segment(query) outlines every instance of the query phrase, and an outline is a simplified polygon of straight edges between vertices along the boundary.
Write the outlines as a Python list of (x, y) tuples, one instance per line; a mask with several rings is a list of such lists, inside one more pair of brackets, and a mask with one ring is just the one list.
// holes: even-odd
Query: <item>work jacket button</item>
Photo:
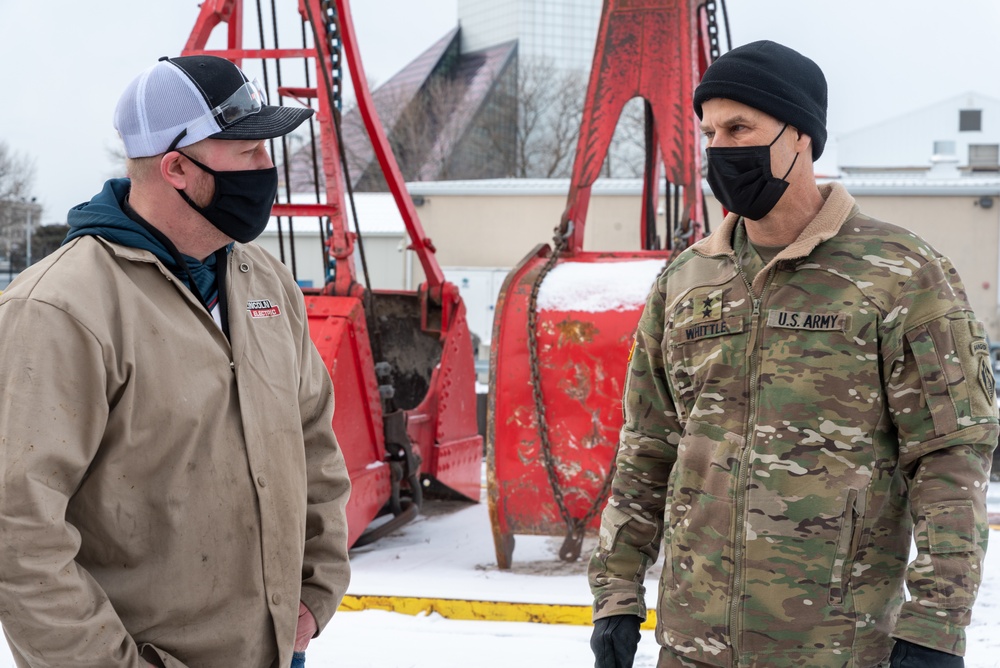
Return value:
[(259, 476), (257, 479), (258, 485), (262, 488), (266, 487), (267, 483), (267, 482), (264, 476)]
[(272, 600), (273, 604), (278, 605), (280, 605), (281, 601), (281, 595), (278, 593), (274, 593), (272, 596)]
[(246, 263), (241, 263), (239, 267), (239, 268), (242, 273), (246, 273), (250, 271), (250, 266)]

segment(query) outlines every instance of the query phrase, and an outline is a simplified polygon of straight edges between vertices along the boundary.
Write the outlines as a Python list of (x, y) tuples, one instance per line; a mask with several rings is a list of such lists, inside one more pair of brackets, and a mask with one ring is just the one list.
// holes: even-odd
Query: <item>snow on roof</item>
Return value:
[(852, 176), (838, 179), (852, 195), (877, 195), (888, 196), (897, 195), (920, 196), (965, 196), (1000, 195), (1000, 174), (985, 174), (977, 173), (945, 178), (931, 176), (925, 173), (901, 172), (894, 173), (890, 172)]
[[(360, 229), (363, 233), (384, 234), (406, 234), (406, 228), (392, 193), (367, 193), (354, 193), (353, 197)], [(353, 214), (350, 210), (350, 201), (345, 201), (351, 221), (352, 230), (354, 223)]]
[[(817, 177), (819, 184), (838, 180), (854, 195), (930, 195), (941, 196), (1000, 195), (1000, 173), (972, 173), (950, 178), (942, 178), (919, 172), (879, 172), (870, 174), (839, 177)], [(462, 180), (427, 182), (411, 182), (406, 185), (412, 196), (567, 196), (570, 186), (569, 179), (509, 179)], [(606, 179), (598, 179), (592, 186), (592, 194), (610, 196), (640, 196), (644, 182), (640, 179)], [(711, 187), (703, 180), (702, 188), (706, 194), (711, 194)]]
[[(566, 178), (554, 179), (537, 179), (504, 178), (492, 179), (411, 182), (406, 184), (411, 194), (427, 196), (434, 195), (490, 195), (513, 196), (550, 195), (564, 196), (569, 192), (570, 180)], [(593, 194), (616, 195), (627, 195), (640, 194), (642, 190), (642, 179), (617, 179), (605, 178), (596, 180), (592, 187)]]
[[(391, 193), (379, 192), (364, 192), (353, 194), (355, 206), (357, 210), (357, 219), (362, 233), (372, 235), (401, 236), (406, 234), (405, 225)], [(300, 216), (293, 219), (295, 232), (310, 232), (318, 230), (318, 221), (316, 217)], [(316, 204), (317, 199), (314, 193), (293, 193), (292, 204)], [(345, 203), (349, 230), (355, 231), (354, 215), (351, 209), (350, 201), (345, 198)], [(277, 233), (278, 228), (276, 218), (271, 217), (265, 232)], [(288, 218), (282, 218), (282, 230), (288, 230)], [(318, 203), (325, 203), (325, 197), (321, 194)], [(279, 201), (285, 202), (279, 197)]]

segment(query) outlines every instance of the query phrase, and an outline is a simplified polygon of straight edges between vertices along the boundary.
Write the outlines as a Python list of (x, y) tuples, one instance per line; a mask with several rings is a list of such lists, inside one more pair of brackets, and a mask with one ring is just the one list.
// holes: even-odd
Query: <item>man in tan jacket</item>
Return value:
[(251, 242), (267, 224), (278, 181), (264, 141), (288, 133), (309, 116), (312, 110), (265, 105), (261, 89), (230, 62), (207, 55), (160, 60), (129, 85), (116, 108), (115, 124), (124, 142), (131, 179), (112, 179), (93, 200), (69, 212), (70, 233), (61, 249), (23, 273), (0, 298), (0, 620), (18, 666), (284, 667), (333, 616), (349, 582), (345, 509), (351, 484), (332, 428), (333, 390), (329, 374), (310, 339), (301, 292), (284, 266)]

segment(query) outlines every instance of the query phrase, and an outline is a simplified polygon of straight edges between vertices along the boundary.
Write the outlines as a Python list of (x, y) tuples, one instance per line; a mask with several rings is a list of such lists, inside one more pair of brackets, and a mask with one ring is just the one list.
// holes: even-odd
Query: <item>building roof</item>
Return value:
[[(374, 89), (371, 93), (377, 115), (387, 133), (391, 132), (406, 108), (411, 104), (433, 73), (441, 64), (450, 50), (457, 51), (459, 28), (455, 27), (383, 84)], [(352, 185), (356, 185), (375, 160), (374, 152), (358, 108), (354, 107), (343, 114), (341, 125), (342, 141)], [(289, 161), (290, 181), (294, 192), (306, 192), (314, 190), (314, 164), (311, 148), (308, 144), (294, 152)], [(315, 164), (322, 171), (322, 148), (317, 140)]]
[[(406, 234), (405, 225), (391, 193), (383, 192), (363, 192), (353, 194), (360, 230), (364, 235), (387, 236), (401, 236)], [(319, 222), (316, 217), (298, 216), (293, 218), (295, 232), (310, 233), (318, 231)], [(292, 199), (293, 203), (302, 204), (316, 203), (316, 196), (296, 192)], [(278, 234), (278, 220), (272, 216), (265, 230), (265, 234)], [(349, 202), (345, 201), (347, 212), (347, 225), (350, 232), (355, 230), (354, 216), (351, 211)], [(288, 231), (289, 221), (288, 217), (282, 217), (282, 232)], [(326, 198), (320, 197), (320, 203), (324, 202)]]
[[(458, 50), (459, 28), (455, 27), (383, 84), (372, 90), (372, 101), (384, 129), (390, 134), (399, 121), (407, 107), (413, 103), (422, 89), (445, 59), (450, 50)], [(342, 124), (343, 139), (352, 180), (356, 184), (375, 159), (374, 151), (363, 124), (359, 109), (355, 106), (344, 114)]]
[[(1000, 174), (978, 174), (941, 178), (915, 172), (891, 172), (838, 178), (817, 178), (820, 183), (839, 181), (854, 195), (881, 196), (909, 195), (914, 196), (933, 196), (1000, 195)], [(510, 179), (497, 179), (410, 182), (406, 185), (412, 196), (567, 196), (570, 185), (570, 179)], [(621, 179), (601, 178), (593, 184), (592, 193), (596, 195), (615, 196), (641, 196), (643, 184), (642, 179)], [(711, 194), (711, 189), (706, 180), (702, 185), (705, 194)]]
[(453, 79), (461, 86), (463, 91), (440, 131), (427, 159), (419, 173), (421, 181), (440, 177), (442, 168), (470, 129), (477, 115), (486, 103), (488, 98), (501, 74), (514, 58), (517, 51), (517, 42), (513, 41), (471, 53), (462, 54)]
[[(929, 169), (932, 164), (932, 157), (946, 146), (957, 159), (960, 167), (969, 167), (970, 146), (1000, 145), (1000, 100), (976, 92), (970, 91), (836, 137), (837, 161), (840, 168), (848, 171), (902, 169)], [(960, 114), (966, 111), (980, 111), (979, 129), (960, 129)]]
[(938, 178), (920, 173), (886, 173), (847, 177), (838, 179), (852, 195), (861, 196), (965, 196), (1000, 195), (1000, 174), (986, 175), (974, 175)]
[[(361, 232), (365, 234), (406, 235), (406, 228), (399, 210), (391, 193), (372, 192), (370, 193), (354, 193), (354, 200), (357, 211), (358, 222)], [(351, 218), (353, 226), (353, 215)], [(347, 206), (351, 207), (348, 201)]]
[[(538, 178), (504, 178), (496, 179), (434, 181), (411, 182), (406, 185), (412, 195), (430, 196), (434, 195), (501, 196), (537, 196), (568, 195), (571, 180), (567, 178), (544, 179)], [(593, 183), (592, 192), (596, 194), (611, 195), (637, 195), (642, 193), (642, 179), (620, 179), (602, 178)]]
[[(455, 27), (382, 85), (372, 91), (372, 99), (380, 122), (390, 140), (404, 145), (411, 152), (406, 156), (396, 155), (397, 162), (408, 178), (435, 179), (442, 177), (450, 160), (484, 108), (499, 79), (516, 57), (517, 42), (509, 42), (471, 53), (459, 53), (460, 29)], [(343, 147), (352, 186), (370, 189), (372, 181), (380, 181), (381, 172), (359, 110), (356, 106), (344, 113), (341, 125)], [(311, 148), (307, 145), (296, 151), (290, 161), (290, 181), (294, 192), (313, 190), (314, 172)], [(436, 118), (425, 119), (430, 106)], [(323, 164), (318, 145), (316, 164)], [(428, 101), (427, 96), (441, 98)], [(415, 121), (412, 114), (421, 115)]]

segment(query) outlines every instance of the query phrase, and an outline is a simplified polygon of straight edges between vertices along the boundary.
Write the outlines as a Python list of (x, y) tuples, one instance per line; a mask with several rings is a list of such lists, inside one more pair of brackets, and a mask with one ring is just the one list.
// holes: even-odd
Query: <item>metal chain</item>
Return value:
[(717, 13), (716, 0), (708, 0), (702, 5), (705, 8), (710, 49), (710, 59), (712, 63), (720, 57), (719, 31), (717, 20)]
[(548, 478), (559, 512), (567, 527), (567, 534), (558, 554), (562, 561), (576, 561), (579, 557), (586, 528), (601, 509), (603, 503), (610, 493), (615, 467), (613, 459), (601, 491), (594, 499), (584, 519), (574, 519), (569, 512), (559, 481), (549, 435), (541, 385), (541, 378), (537, 342), (537, 300), (540, 287), (545, 277), (555, 265), (572, 232), (572, 222), (565, 232), (558, 228), (553, 239), (553, 250), (533, 283), (528, 306), (528, 344), (533, 397), (543, 460)]
[(342, 68), (341, 43), (339, 23), (339, 17), (334, 0), (324, 0), (322, 7), (324, 13), (326, 36), (329, 44), (331, 61), (330, 66), (332, 81), (332, 96), (335, 109), (339, 114), (342, 110), (343, 74)]

